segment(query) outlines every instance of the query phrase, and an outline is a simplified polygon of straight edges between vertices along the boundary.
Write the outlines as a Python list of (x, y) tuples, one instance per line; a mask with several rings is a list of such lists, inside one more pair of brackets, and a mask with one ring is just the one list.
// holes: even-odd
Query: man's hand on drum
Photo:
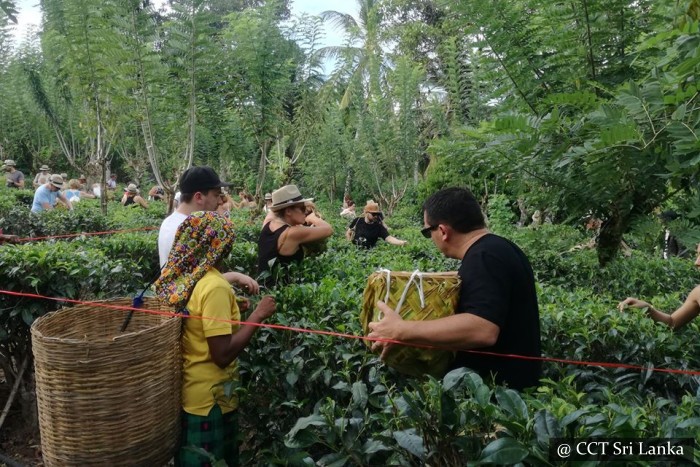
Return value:
[[(390, 340), (397, 341), (401, 341), (401, 331), (404, 321), (399, 315), (384, 302), (378, 300), (377, 305), (383, 316), (379, 321), (370, 322), (368, 326), (370, 331), (367, 337), (374, 339)], [(373, 341), (371, 348), (373, 352), (381, 351), (380, 358), (384, 359), (393, 344), (391, 342)]]

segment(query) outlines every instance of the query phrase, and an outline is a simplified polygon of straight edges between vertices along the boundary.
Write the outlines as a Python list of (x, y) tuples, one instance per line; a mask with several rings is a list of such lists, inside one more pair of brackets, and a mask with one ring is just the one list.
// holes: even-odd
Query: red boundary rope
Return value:
[(92, 236), (113, 234), (129, 232), (144, 231), (156, 230), (159, 227), (144, 227), (142, 228), (136, 228), (130, 229), (118, 230), (95, 232), (84, 232), (72, 234), (38, 237), (32, 237), (18, 238), (14, 241), (19, 242), (27, 242), (50, 239), (61, 238), (67, 238), (85, 236)]
[(572, 365), (627, 369), (639, 371), (651, 371), (664, 373), (700, 376), (700, 371), (645, 367), (638, 365), (619, 363), (570, 360), (558, 358), (525, 356), (513, 354), (504, 354), (482, 351), (453, 349), (441, 347), (409, 343), (394, 340), (373, 338), (329, 331), (318, 330), (270, 324), (212, 318), (205, 318), (201, 316), (193, 316), (172, 312), (145, 309), (119, 305), (110, 305), (103, 302), (84, 301), (62, 298), (50, 297), (37, 294), (22, 293), (4, 290), (0, 290), (0, 293), (7, 295), (49, 300), (77, 304), (82, 304), (105, 308), (127, 311), (135, 311), (164, 316), (194, 319), (206, 319), (233, 324), (246, 325), (304, 333), (324, 335), (349, 339), (390, 343), (420, 348), (469, 352), (470, 353), (525, 360), (531, 360), (567, 364)]

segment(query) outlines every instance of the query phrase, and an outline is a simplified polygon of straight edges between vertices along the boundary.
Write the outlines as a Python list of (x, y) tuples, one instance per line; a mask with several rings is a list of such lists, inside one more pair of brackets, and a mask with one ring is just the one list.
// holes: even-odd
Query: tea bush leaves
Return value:
[[(549, 465), (548, 448), (551, 437), (691, 437), (700, 441), (700, 393), (696, 376), (549, 362), (544, 364), (544, 377), (539, 387), (522, 393), (496, 386), (467, 369), (454, 370), (442, 378), (410, 379), (385, 366), (361, 340), (262, 327), (240, 360), (242, 391), (241, 409), (242, 462), (247, 465), (424, 465), (445, 466), (495, 464)], [(664, 310), (673, 310), (696, 282), (690, 260), (663, 260), (638, 250), (600, 270), (593, 250), (569, 251), (587, 239), (584, 233), (567, 226), (545, 224), (536, 229), (512, 227), (513, 217), (491, 213), (491, 226), (523, 247), (538, 278), (543, 354), (556, 359), (638, 365), (643, 367), (698, 370), (700, 365), (697, 323), (676, 332), (653, 322), (637, 311), (617, 312), (615, 303), (629, 295), (642, 296)], [(296, 328), (360, 335), (359, 312), (367, 276), (377, 269), (441, 271), (457, 269), (458, 262), (444, 258), (418, 231), (421, 224), (415, 210), (404, 207), (389, 221), (394, 236), (410, 241), (405, 248), (382, 243), (370, 251), (353, 248), (342, 237), (347, 221), (331, 218), (336, 232), (324, 250), (291, 270), (291, 282), (265, 291), (276, 296), (278, 307), (273, 323)], [(0, 281), (2, 289), (77, 299), (105, 298), (133, 295), (158, 274), (156, 232), (132, 232), (99, 237), (81, 236), (73, 239), (0, 246)], [(138, 211), (111, 205), (107, 217), (100, 215), (96, 205), (82, 204), (73, 212), (57, 211), (40, 216), (27, 215), (16, 203), (0, 196), (0, 223), (6, 232), (27, 236), (158, 226), (164, 214), (161, 205)], [(62, 305), (56, 302), (0, 295), (0, 349), (4, 368), (29, 351), (28, 325), (37, 317)], [(226, 267), (248, 273), (255, 269), (260, 218), (236, 212), (237, 240)], [(493, 210), (506, 209), (506, 200), (495, 200)]]

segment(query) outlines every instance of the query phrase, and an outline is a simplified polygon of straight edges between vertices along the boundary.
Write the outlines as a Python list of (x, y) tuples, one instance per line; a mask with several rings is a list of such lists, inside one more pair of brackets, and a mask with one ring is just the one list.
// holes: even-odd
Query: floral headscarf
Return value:
[(155, 290), (158, 297), (168, 304), (180, 309), (186, 305), (197, 282), (223, 258), (230, 253), (235, 237), (233, 225), (231, 221), (214, 211), (201, 211), (193, 213), (184, 220), (177, 230), (174, 242), (166, 263), (159, 278), (155, 283)]

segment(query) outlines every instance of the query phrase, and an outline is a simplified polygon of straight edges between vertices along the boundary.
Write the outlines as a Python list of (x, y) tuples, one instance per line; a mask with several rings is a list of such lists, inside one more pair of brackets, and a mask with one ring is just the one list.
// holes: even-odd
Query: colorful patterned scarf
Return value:
[(158, 297), (166, 303), (179, 309), (186, 305), (195, 286), (199, 280), (223, 258), (227, 257), (231, 251), (235, 236), (232, 222), (216, 212), (207, 212), (202, 211), (193, 213), (184, 220), (177, 230), (174, 243), (160, 277), (155, 283), (155, 290)]

